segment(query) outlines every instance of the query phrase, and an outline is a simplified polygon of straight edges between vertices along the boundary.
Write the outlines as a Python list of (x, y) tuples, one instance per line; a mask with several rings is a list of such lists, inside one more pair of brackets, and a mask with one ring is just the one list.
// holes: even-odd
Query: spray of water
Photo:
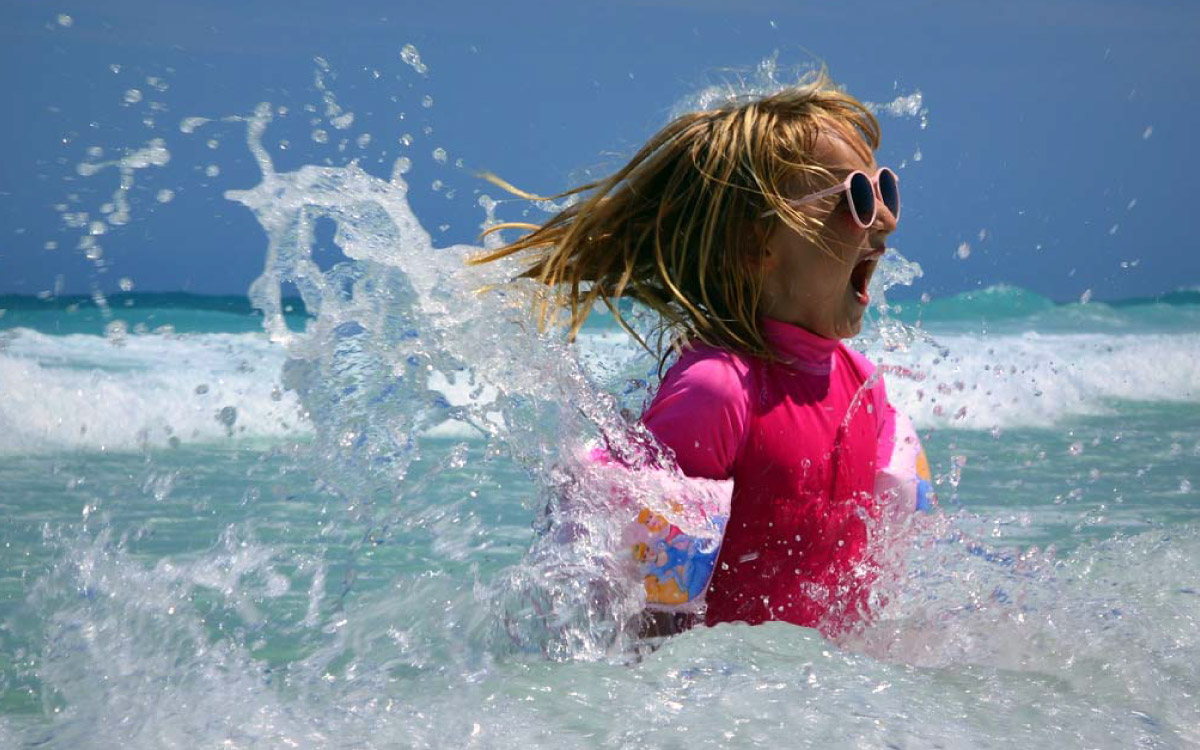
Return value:
[[(269, 237), (265, 268), (250, 290), (272, 338), (288, 347), (283, 383), (298, 394), (316, 433), (313, 451), (324, 485), (343, 500), (372, 537), (385, 519), (400, 516), (407, 496), (423, 488), (405, 484), (408, 467), (419, 454), (421, 435), (450, 421), (467, 425), (525, 466), (535, 479), (532, 509), (540, 514), (540, 533), (525, 563), (512, 571), (499, 590), (482, 592), (505, 636), (522, 649), (538, 647), (559, 657), (594, 657), (617, 647), (640, 603), (618, 551), (621, 524), (615, 519), (637, 496), (653, 496), (651, 488), (638, 488), (637, 472), (628, 472), (626, 500), (616, 503), (610, 484), (588, 472), (578, 458), (588, 440), (601, 439), (616, 456), (641, 456), (647, 437), (625, 421), (615, 399), (596, 389), (572, 348), (528, 326), (531, 289), (514, 285), (500, 293), (482, 294), (478, 290), (513, 273), (512, 267), (472, 269), (463, 262), (477, 247), (436, 248), (410, 208), (400, 166), (384, 181), (356, 167), (304, 167), (292, 173), (278, 173), (260, 142), (272, 110), (265, 104), (247, 122), (248, 144), (263, 174), (256, 188), (226, 194), (252, 210)], [(347, 259), (323, 272), (313, 260), (313, 226), (321, 218), (337, 223), (335, 240)], [(283, 314), (281, 289), (294, 283), (315, 318), (302, 334), (288, 330)]]

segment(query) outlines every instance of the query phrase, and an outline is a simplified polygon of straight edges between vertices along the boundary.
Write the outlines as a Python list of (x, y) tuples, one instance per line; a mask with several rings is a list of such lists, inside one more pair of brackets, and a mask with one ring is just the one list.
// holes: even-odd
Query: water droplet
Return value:
[(211, 177), (217, 177), (220, 173), (220, 169), (218, 165), (212, 164), (206, 167), (204, 171), (206, 176)]
[(445, 164), (447, 160), (447, 153), (444, 148), (439, 147), (434, 149), (432, 153), (434, 160), (439, 163)]
[(191, 134), (199, 127), (210, 121), (208, 117), (186, 117), (181, 120), (179, 127), (180, 131), (186, 134)]
[(1153, 126), (1147, 126), (1143, 132), (1142, 137), (1145, 140), (1150, 138), (1153, 132)]
[(425, 95), (422, 100), (422, 106), (425, 108), (431, 108), (434, 102), (433, 97), (429, 95)]
[(88, 223), (88, 214), (85, 212), (65, 212), (62, 216), (64, 224), (71, 228), (83, 228)]
[(1073, 456), (1078, 456), (1082, 454), (1084, 449), (1082, 442), (1076, 442), (1071, 444), (1068, 449), (1069, 454)]
[(73, 17), (67, 14), (58, 14), (56, 18), (58, 25), (64, 28), (69, 28), (73, 25), (74, 21)]
[(231, 428), (237, 422), (237, 409), (233, 406), (224, 406), (217, 414), (216, 420), (228, 428)]
[(965, 242), (961, 242), (956, 251), (956, 257), (959, 259), (965, 259), (969, 257), (972, 249), (969, 243)]
[(400, 55), (402, 60), (420, 74), (425, 75), (428, 70), (427, 66), (421, 61), (419, 53), (416, 47), (410, 43), (405, 45), (402, 49)]
[(317, 128), (312, 131), (311, 135), (312, 141), (323, 144), (327, 143), (329, 139), (327, 131)]
[(408, 173), (408, 170), (413, 168), (413, 160), (411, 160), (406, 156), (401, 156), (391, 168), (391, 180), (395, 182), (397, 178), (400, 178), (400, 175)]
[(1093, 290), (1089, 288), (1083, 292), (1080, 298), (1080, 303), (1085, 305), (1089, 303), (1092, 298), (1093, 294)]
[(128, 335), (128, 327), (125, 321), (119, 320), (112, 320), (105, 327), (105, 336), (108, 341), (113, 344), (119, 346), (124, 344)]
[(1188, 479), (1184, 478), (1185, 479), (1181, 479), (1179, 486), (1179, 491), (1182, 493), (1187, 493), (1191, 492), (1192, 488), (1192, 484)]
[(126, 104), (134, 104), (139, 102), (142, 100), (143, 96), (141, 91), (137, 89), (129, 89), (124, 94), (123, 99)]

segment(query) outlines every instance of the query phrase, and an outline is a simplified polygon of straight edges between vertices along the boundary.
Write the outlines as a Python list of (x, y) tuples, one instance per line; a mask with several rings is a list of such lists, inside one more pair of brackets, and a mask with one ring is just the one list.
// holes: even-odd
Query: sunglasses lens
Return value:
[(875, 194), (871, 180), (863, 172), (857, 172), (852, 175), (849, 190), (850, 206), (859, 224), (863, 226), (868, 226), (873, 222), (875, 214)]
[(897, 177), (891, 170), (884, 168), (879, 175), (879, 184), (881, 197), (885, 205), (892, 214), (894, 218), (898, 219), (900, 214), (900, 197)]

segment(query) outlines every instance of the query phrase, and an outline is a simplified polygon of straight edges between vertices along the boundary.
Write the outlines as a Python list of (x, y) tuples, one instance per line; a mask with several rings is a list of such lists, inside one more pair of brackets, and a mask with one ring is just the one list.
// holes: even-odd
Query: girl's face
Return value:
[[(876, 195), (877, 215), (872, 227), (863, 230), (852, 218), (844, 193), (800, 206), (798, 210), (822, 223), (821, 236), (828, 250), (803, 236), (782, 222), (778, 222), (767, 240), (761, 312), (764, 316), (797, 325), (825, 338), (840, 339), (852, 337), (859, 332), (869, 299), (867, 287), (885, 247), (886, 238), (896, 227), (896, 219)], [(874, 176), (877, 170), (873, 155), (859, 143), (857, 149), (837, 132), (828, 129), (816, 140), (814, 157), (840, 181), (857, 169)], [(797, 179), (789, 197), (798, 199), (830, 186)]]

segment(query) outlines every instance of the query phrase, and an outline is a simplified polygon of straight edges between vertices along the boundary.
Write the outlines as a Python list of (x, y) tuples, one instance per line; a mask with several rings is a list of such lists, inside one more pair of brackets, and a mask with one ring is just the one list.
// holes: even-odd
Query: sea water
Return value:
[[(256, 216), (266, 233), (263, 272), (245, 300), (159, 295), (0, 300), (0, 556), (0, 745), (7, 747), (998, 747), (1200, 747), (1200, 475), (1200, 385), (1192, 364), (1200, 354), (1200, 303), (1188, 292), (1157, 300), (1061, 305), (1006, 286), (923, 303), (889, 303), (888, 288), (919, 276), (919, 267), (892, 250), (876, 277), (870, 323), (856, 344), (882, 365), (892, 401), (915, 420), (932, 463), (941, 506), (911, 518), (891, 540), (894, 565), (870, 624), (835, 641), (787, 624), (701, 628), (649, 645), (632, 632), (640, 595), (618, 547), (622, 510), (580, 477), (578, 453), (601, 439), (617, 454), (636, 455), (647, 439), (634, 418), (654, 386), (656, 363), (602, 314), (571, 345), (530, 325), (531, 286), (478, 291), (512, 274), (513, 266), (467, 268), (471, 247), (437, 247), (408, 203), (404, 162), (383, 178), (349, 164), (278, 171), (260, 143), (272, 109), (237, 118), (262, 174), (257, 187), (226, 194)], [(314, 225), (332, 220), (343, 261), (322, 267), (312, 256)]]

